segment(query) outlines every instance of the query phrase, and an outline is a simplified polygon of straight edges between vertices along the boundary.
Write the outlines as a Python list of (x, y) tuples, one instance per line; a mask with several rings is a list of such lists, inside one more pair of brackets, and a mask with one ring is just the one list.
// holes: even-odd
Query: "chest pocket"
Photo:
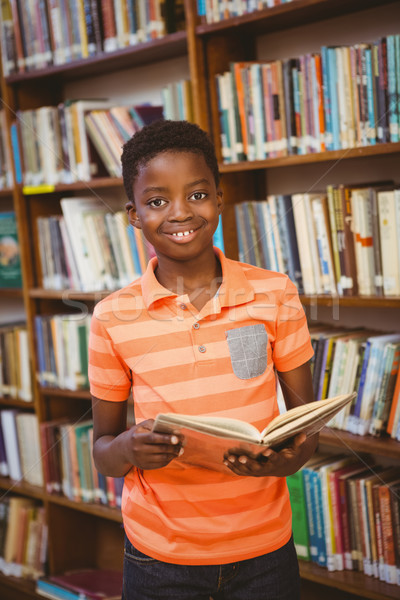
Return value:
[(256, 324), (226, 331), (226, 335), (234, 374), (241, 379), (250, 379), (263, 374), (267, 366), (267, 348), (268, 336), (263, 324)]

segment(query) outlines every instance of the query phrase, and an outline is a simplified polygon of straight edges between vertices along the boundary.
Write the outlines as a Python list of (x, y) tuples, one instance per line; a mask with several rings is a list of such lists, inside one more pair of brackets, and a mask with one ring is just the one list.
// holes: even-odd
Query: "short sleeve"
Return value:
[(276, 369), (283, 372), (295, 369), (310, 360), (313, 355), (313, 350), (305, 314), (299, 298), (297, 287), (287, 278), (287, 283), (282, 295), (280, 304), (278, 308), (276, 328), (276, 336), (273, 349), (273, 358)]
[(90, 391), (92, 395), (100, 399), (110, 401), (123, 401), (127, 399), (129, 395), (132, 383), (130, 370), (126, 364), (119, 355), (103, 321), (95, 309), (91, 322), (89, 341), (89, 362), (88, 373), (90, 385)]

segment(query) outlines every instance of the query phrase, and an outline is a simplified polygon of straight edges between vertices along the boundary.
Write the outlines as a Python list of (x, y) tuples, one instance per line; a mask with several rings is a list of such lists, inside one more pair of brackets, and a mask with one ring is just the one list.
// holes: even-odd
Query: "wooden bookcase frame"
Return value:
[[(215, 75), (227, 69), (231, 61), (255, 59), (255, 39), (258, 35), (391, 3), (394, 0), (301, 0), (209, 25), (199, 23), (196, 11), (196, 0), (185, 0), (186, 31), (175, 33), (164, 38), (108, 54), (47, 69), (1, 78), (1, 94), (9, 126), (13, 120), (18, 109), (33, 108), (61, 101), (59, 90), (63, 82), (134, 66), (157, 62), (174, 57), (188, 55), (193, 92), (195, 117), (197, 123), (212, 134), (221, 160), (217, 98), (214, 81)], [(45, 490), (0, 477), (0, 490), (12, 492), (41, 500), (46, 508), (49, 525), (49, 570), (53, 573), (72, 568), (88, 566), (121, 567), (123, 535), (119, 511), (98, 505), (72, 502), (66, 498), (47, 494)], [(65, 195), (72, 195), (86, 190), (86, 185), (80, 182), (69, 185), (57, 185), (51, 194), (24, 195), (21, 185), (0, 192), (1, 197), (12, 197), (18, 222), (23, 278), (23, 296), (30, 336), (30, 353), (35, 367), (36, 348), (33, 323), (36, 314), (60, 312), (65, 293), (42, 289), (38, 280), (37, 245), (34, 222), (38, 215), (60, 212), (59, 199)], [(400, 154), (400, 144), (383, 144), (364, 148), (231, 164), (221, 164), (222, 184), (227, 202), (223, 216), (225, 249), (228, 256), (236, 258), (238, 253), (235, 229), (234, 198), (265, 198), (266, 186), (265, 172), (270, 168), (307, 164), (362, 157), (369, 159), (382, 154)], [(322, 592), (327, 599), (342, 599), (344, 591), (349, 600), (359, 597), (375, 600), (390, 600), (398, 597), (399, 588), (353, 572), (331, 573), (312, 564), (301, 562), (301, 577), (312, 586), (307, 592), (307, 598), (317, 598)], [(78, 418), (90, 409), (90, 393), (85, 391), (76, 392), (42, 387), (35, 381), (33, 407), (40, 422), (60, 416)], [(395, 460), (400, 460), (400, 444), (392, 440), (363, 438), (342, 432), (340, 437), (329, 431), (321, 434), (321, 443), (344, 451), (343, 443), (356, 451), (376, 454)], [(0, 596), (6, 600), (39, 598), (32, 584), (0, 575)], [(393, 311), (393, 318), (399, 318), (400, 298), (356, 298), (340, 298), (340, 305)], [(92, 306), (108, 293), (86, 293), (68, 290), (68, 298)], [(122, 182), (117, 178), (99, 178), (89, 183), (92, 189), (121, 188)], [(305, 296), (301, 298), (305, 305), (314, 303), (329, 306), (331, 299), (327, 297), (309, 298)], [(1, 400), (0, 406), (26, 407), (26, 403)], [(19, 297), (15, 290), (1, 290), (3, 296)]]

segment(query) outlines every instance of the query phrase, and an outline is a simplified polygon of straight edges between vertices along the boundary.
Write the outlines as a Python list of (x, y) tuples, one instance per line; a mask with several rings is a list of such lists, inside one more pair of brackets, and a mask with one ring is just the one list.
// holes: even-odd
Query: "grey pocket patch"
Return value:
[(267, 348), (268, 336), (263, 324), (258, 324), (238, 328), (226, 331), (226, 335), (234, 374), (241, 379), (250, 379), (261, 375), (265, 370), (267, 366)]

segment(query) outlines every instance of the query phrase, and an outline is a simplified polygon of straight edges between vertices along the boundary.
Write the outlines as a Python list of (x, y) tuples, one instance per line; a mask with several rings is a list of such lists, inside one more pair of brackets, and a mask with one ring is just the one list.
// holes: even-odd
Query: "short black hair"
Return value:
[(214, 177), (217, 188), (219, 186), (220, 175), (214, 145), (206, 132), (197, 125), (186, 121), (158, 120), (144, 127), (133, 135), (131, 139), (124, 144), (121, 159), (123, 180), (125, 191), (130, 202), (134, 202), (133, 193), (133, 187), (134, 181), (138, 174), (139, 168), (160, 153), (168, 151), (189, 151), (203, 156)]

